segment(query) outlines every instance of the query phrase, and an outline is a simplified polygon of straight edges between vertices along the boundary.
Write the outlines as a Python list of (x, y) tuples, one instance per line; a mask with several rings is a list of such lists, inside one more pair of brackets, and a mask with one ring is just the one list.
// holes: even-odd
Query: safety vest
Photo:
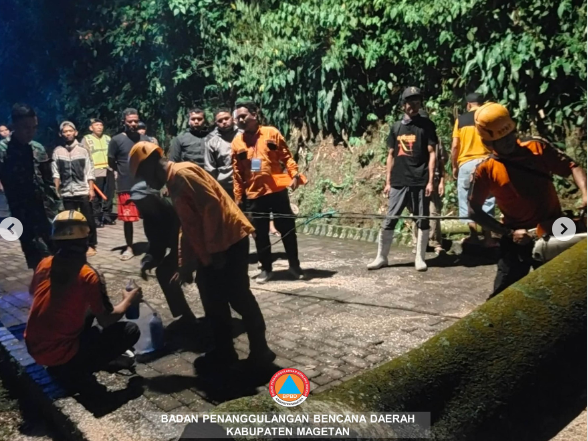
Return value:
[(96, 169), (102, 169), (108, 167), (108, 145), (111, 139), (108, 135), (103, 135), (99, 140), (94, 134), (89, 134), (84, 137), (89, 148), (89, 151), (92, 156), (93, 163)]

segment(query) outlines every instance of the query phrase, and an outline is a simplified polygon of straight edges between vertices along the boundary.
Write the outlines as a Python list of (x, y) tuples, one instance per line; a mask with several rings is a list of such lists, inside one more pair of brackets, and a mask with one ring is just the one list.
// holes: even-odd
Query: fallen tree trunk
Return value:
[[(323, 393), (312, 395), (299, 407), (300, 411), (313, 412), (320, 408), (322, 413), (342, 405), (358, 411), (431, 411), (432, 434), (434, 439), (444, 440), (491, 441), (499, 440), (534, 441), (549, 440), (586, 407), (587, 338), (586, 315), (587, 306), (586, 283), (586, 241), (583, 241), (478, 308), (467, 316), (410, 352)], [(269, 396), (254, 396), (227, 402), (216, 408), (216, 412), (284, 412)]]

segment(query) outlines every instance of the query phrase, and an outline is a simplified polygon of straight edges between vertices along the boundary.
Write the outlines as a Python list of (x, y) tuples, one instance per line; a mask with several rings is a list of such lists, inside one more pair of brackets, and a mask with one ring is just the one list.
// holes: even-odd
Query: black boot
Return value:
[(257, 366), (270, 364), (276, 359), (276, 355), (269, 347), (265, 335), (265, 330), (261, 331), (248, 332), (250, 352), (246, 362)]

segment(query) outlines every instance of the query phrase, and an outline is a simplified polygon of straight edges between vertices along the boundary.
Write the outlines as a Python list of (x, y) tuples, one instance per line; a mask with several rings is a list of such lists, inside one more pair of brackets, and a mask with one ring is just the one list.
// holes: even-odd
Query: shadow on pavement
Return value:
[[(284, 252), (273, 252), (272, 255), (272, 261), (274, 262), (278, 260), (287, 260), (287, 254)], [(259, 260), (257, 252), (250, 252), (249, 257), (249, 264), (254, 264), (258, 263)]]
[[(464, 248), (463, 252), (459, 249), (460, 253), (443, 253), (433, 258), (425, 259), (428, 267), (455, 267), (459, 266), (466, 267), (472, 267), (496, 265), (499, 257), (499, 248), (492, 248), (486, 249), (478, 247), (472, 248)], [(414, 261), (410, 261), (405, 263), (389, 264), (388, 267), (410, 267), (414, 266)]]
[[(138, 242), (133, 244), (133, 254), (136, 256), (144, 254), (148, 251), (148, 246), (149, 248), (148, 242)], [(126, 245), (122, 245), (113, 248), (109, 251), (119, 251), (122, 255), (122, 252), (126, 249)]]
[[(307, 281), (314, 279), (319, 279), (330, 278), (337, 274), (337, 271), (314, 269), (310, 268), (310, 269), (303, 268), (304, 274), (304, 280)], [(277, 270), (273, 272), (273, 281), (285, 281), (292, 280), (292, 275), (286, 270)]]
[(199, 374), (195, 377), (182, 375), (166, 375), (145, 379), (145, 385), (147, 389), (163, 394), (176, 393), (191, 388), (208, 401), (217, 405), (223, 402), (247, 396), (257, 395), (259, 387), (266, 385), (274, 374), (282, 368), (272, 363), (264, 367), (258, 367), (254, 369), (246, 369), (246, 362), (242, 359), (235, 368), (227, 369), (220, 368), (212, 372), (208, 372), (204, 374)]
[(102, 385), (98, 382), (96, 378), (94, 378), (83, 385), (74, 396), (75, 399), (97, 418), (102, 417), (116, 410), (128, 402), (141, 396), (144, 390), (143, 385), (144, 380), (140, 377), (134, 377), (130, 378), (127, 386), (125, 389), (114, 391), (109, 391)]

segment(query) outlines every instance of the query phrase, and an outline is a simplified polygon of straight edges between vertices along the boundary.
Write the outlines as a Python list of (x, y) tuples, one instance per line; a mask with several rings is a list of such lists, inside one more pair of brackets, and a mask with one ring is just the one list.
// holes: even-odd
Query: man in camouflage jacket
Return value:
[(63, 210), (61, 202), (56, 193), (51, 173), (50, 159), (42, 145), (33, 141), (37, 126), (37, 118), (33, 109), (27, 105), (17, 104), (12, 108), (12, 118), (14, 130), (10, 137), (0, 141), (0, 182), (2, 182), (12, 217), (16, 218), (23, 224), (23, 232), (20, 238), (21, 245), (29, 268), (35, 268), (42, 258), (49, 255), (52, 245), (50, 239), (53, 219), (59, 211)]

